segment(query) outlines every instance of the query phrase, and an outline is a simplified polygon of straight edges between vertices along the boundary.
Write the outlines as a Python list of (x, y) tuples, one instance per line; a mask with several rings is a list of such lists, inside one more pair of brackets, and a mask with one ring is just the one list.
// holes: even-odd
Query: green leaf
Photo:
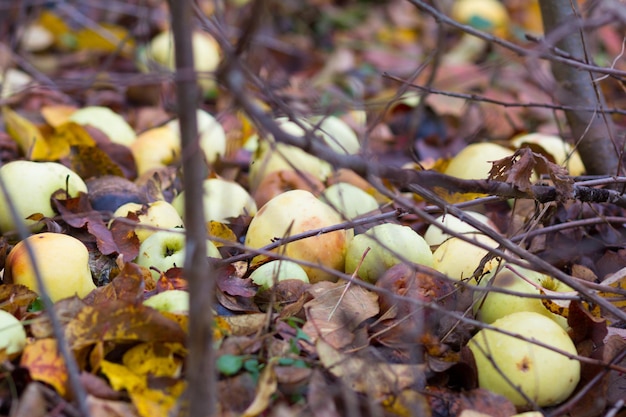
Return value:
[(242, 356), (226, 354), (221, 356), (217, 360), (217, 367), (218, 371), (224, 375), (229, 376), (236, 375), (242, 368), (244, 363), (244, 359)]

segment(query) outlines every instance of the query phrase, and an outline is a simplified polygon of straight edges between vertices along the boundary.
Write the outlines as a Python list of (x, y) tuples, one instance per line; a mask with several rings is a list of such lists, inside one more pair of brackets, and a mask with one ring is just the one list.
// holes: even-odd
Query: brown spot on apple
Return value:
[(529, 372), (532, 367), (532, 362), (528, 356), (523, 356), (520, 361), (516, 364), (518, 369), (523, 372)]

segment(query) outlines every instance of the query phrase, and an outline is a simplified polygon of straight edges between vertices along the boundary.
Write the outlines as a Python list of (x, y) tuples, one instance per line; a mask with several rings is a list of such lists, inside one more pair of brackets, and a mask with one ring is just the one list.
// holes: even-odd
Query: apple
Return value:
[[(436, 218), (434, 224), (429, 225), (423, 237), (430, 246), (438, 246), (446, 240), (453, 236), (445, 232), (436, 225), (441, 224), (459, 234), (477, 233), (481, 233), (480, 231), (462, 220), (449, 214), (445, 214)], [(490, 221), (488, 217), (480, 213), (472, 211), (465, 211), (464, 214), (468, 215), (484, 224), (491, 229), (496, 230), (495, 225)]]
[[(329, 177), (332, 172), (332, 168), (329, 163), (308, 153), (300, 148), (282, 143), (276, 143), (272, 137), (259, 140), (256, 151), (251, 161), (249, 175), (250, 189), (254, 193), (266, 175), (272, 172), (283, 170), (301, 171), (308, 172), (321, 181), (325, 181)], [(296, 136), (304, 136), (305, 130), (296, 123), (284, 118), (278, 118), (277, 122), (282, 130), (291, 135)], [(298, 122), (307, 128), (312, 128), (304, 119)]]
[(344, 121), (338, 117), (332, 116), (316, 116), (309, 118), (310, 124), (316, 127), (316, 133), (320, 133), (322, 138), (327, 145), (337, 153), (346, 154), (356, 154), (362, 149), (358, 138), (354, 130)]
[[(218, 43), (209, 33), (197, 30), (192, 32), (192, 46), (194, 57), (194, 68), (198, 73), (198, 82), (202, 90), (205, 95), (211, 95), (215, 92), (216, 84), (212, 74), (207, 74), (215, 71), (219, 65), (220, 59), (220, 51)], [(140, 69), (145, 72), (150, 72), (150, 60), (171, 71), (175, 71), (174, 47), (172, 34), (171, 30), (166, 30), (154, 37), (147, 48), (140, 50), (138, 58), (138, 65)]]
[[(0, 169), (0, 177), (4, 184), (9, 198), (13, 204), (19, 217), (16, 221), (22, 221), (34, 231), (39, 230), (43, 227), (33, 220), (26, 220), (31, 214), (40, 213), (46, 217), (53, 217), (55, 213), (50, 201), (52, 194), (59, 189), (67, 190), (71, 197), (76, 197), (79, 192), (87, 193), (87, 186), (80, 176), (60, 163), (54, 162), (39, 162), (19, 160), (4, 164)], [(12, 216), (4, 193), (0, 193), (0, 231), (5, 232), (16, 230), (16, 223)]]
[(550, 276), (514, 264), (505, 264), (505, 267), (500, 268), (495, 274), (480, 281), (479, 286), (483, 288), (500, 288), (521, 293), (518, 295), (505, 294), (497, 291), (474, 291), (474, 312), (477, 319), (489, 324), (494, 322), (498, 319), (511, 313), (521, 311), (532, 311), (543, 315), (552, 319), (564, 329), (568, 329), (567, 318), (549, 311), (539, 298), (533, 298), (525, 297), (524, 294), (540, 295), (540, 289), (536, 286), (541, 286), (547, 290), (561, 292), (574, 292), (572, 288)]
[[(182, 151), (179, 126), (179, 121), (175, 119), (162, 126), (149, 129), (139, 134), (136, 140), (130, 147), (137, 167), (137, 171), (139, 176), (151, 170), (164, 167), (180, 161)], [(226, 151), (226, 135), (222, 126), (213, 116), (204, 110), (197, 109), (197, 122), (199, 137), (199, 145), (205, 157), (206, 162), (210, 164), (215, 162), (217, 158), (224, 155)]]
[[(245, 215), (254, 216), (257, 212), (257, 207), (255, 202), (246, 189), (236, 182), (227, 180), (220, 178), (211, 178), (203, 181), (203, 191), (204, 211), (205, 221), (215, 221), (223, 223), (228, 223), (228, 218), (235, 218), (241, 215)], [(173, 199), (172, 204), (176, 209), (180, 216), (184, 218), (184, 200), (185, 192), (183, 191)]]
[[(250, 222), (245, 241), (246, 246), (252, 250), (261, 248), (272, 243), (277, 239), (302, 233), (308, 231), (335, 225), (343, 221), (342, 217), (332, 208), (318, 199), (310, 192), (303, 190), (291, 190), (278, 195), (266, 203), (257, 213)], [(273, 250), (291, 258), (321, 265), (327, 268), (343, 271), (347, 245), (353, 234), (352, 229), (340, 230), (321, 234), (291, 242)], [(336, 275), (311, 266), (303, 266), (311, 282), (314, 283), (325, 280), (337, 280)], [(252, 262), (256, 263), (261, 262), (267, 258), (259, 254)]]
[[(556, 405), (566, 400), (573, 392), (580, 379), (580, 363), (560, 353), (524, 340), (489, 329), (482, 329), (471, 338), (467, 345), (473, 354), (477, 369), (479, 386), (506, 397), (517, 407), (533, 406), (519, 393), (522, 392), (539, 407), (546, 407)], [(492, 326), (542, 343), (572, 355), (578, 354), (576, 348), (566, 331), (552, 320), (541, 314), (533, 312), (516, 312), (503, 317), (495, 321)]]
[(187, 291), (174, 289), (161, 292), (150, 297), (143, 302), (144, 305), (151, 307), (162, 312), (179, 313), (187, 313), (189, 310), (189, 294)]
[(491, 162), (510, 156), (515, 152), (505, 147), (494, 143), (484, 142), (469, 144), (450, 160), (449, 164), (444, 171), (445, 174), (463, 179), (487, 179), (492, 166)]
[(585, 168), (579, 153), (573, 149), (571, 145), (558, 136), (551, 135), (540, 133), (531, 133), (515, 137), (510, 143), (519, 148), (528, 145), (539, 145), (542, 149), (553, 157), (556, 163), (566, 167), (571, 175), (576, 176), (584, 174)]
[[(152, 267), (163, 273), (174, 267), (183, 267), (185, 259), (185, 247), (186, 239), (183, 229), (172, 229), (155, 232), (140, 244), (139, 254), (135, 260), (137, 264), (150, 269)], [(213, 242), (207, 240), (207, 257), (217, 258), (221, 258), (221, 254)], [(151, 269), (152, 277), (157, 280), (160, 276), (160, 273)]]
[(371, 195), (359, 188), (348, 183), (336, 183), (325, 189), (321, 194), (320, 199), (335, 209), (346, 219), (353, 219), (361, 215), (378, 210), (379, 206), (375, 198)]
[(104, 133), (112, 142), (126, 146), (130, 146), (136, 140), (137, 136), (133, 129), (122, 116), (114, 112), (110, 108), (99, 106), (89, 106), (78, 110), (70, 115), (69, 120), (80, 125), (88, 125), (96, 128)]
[(79, 240), (66, 234), (47, 232), (33, 235), (21, 241), (10, 251), (5, 263), (4, 281), (8, 283), (21, 284), (40, 294), (32, 262), (27, 249), (27, 244), (32, 249), (37, 266), (48, 295), (53, 302), (73, 296), (84, 297), (96, 288), (92, 278), (89, 263), (89, 253), (87, 247)]
[(23, 324), (14, 316), (10, 313), (4, 310), (0, 310), (0, 351), (5, 350), (6, 354), (10, 355), (21, 352), (26, 344), (27, 340), (27, 336)]
[(13, 68), (8, 68), (0, 72), (0, 98), (5, 99), (9, 98), (14, 95), (24, 92), (33, 81), (32, 77), (23, 71)]
[(251, 273), (250, 278), (254, 283), (265, 289), (272, 287), (277, 282), (289, 279), (294, 279), (309, 283), (309, 279), (305, 270), (296, 262), (287, 260), (275, 260), (266, 263), (260, 266)]
[(402, 263), (404, 258), (410, 262), (431, 267), (433, 263), (433, 255), (429, 246), (423, 238), (410, 227), (392, 223), (385, 223), (371, 228), (366, 232), (355, 236), (349, 244), (347, 249), (345, 271), (351, 275), (357, 268), (365, 252), (369, 249), (357, 273), (358, 277), (365, 281), (374, 283), (382, 276), (385, 271), (397, 264)]
[[(155, 228), (170, 229), (179, 227), (183, 228), (183, 220), (174, 206), (166, 201), (160, 200), (151, 203), (143, 204), (131, 202), (121, 206), (113, 213), (113, 218), (127, 217), (128, 213), (135, 213), (138, 217), (138, 225), (134, 230), (140, 242), (142, 242), (148, 237), (157, 231)], [(141, 226), (150, 226), (146, 228)]]
[[(448, 239), (438, 246), (433, 253), (433, 268), (454, 280), (467, 280), (471, 284), (476, 284), (476, 280), (474, 274), (484, 257), (489, 254), (489, 251), (474, 244), (472, 240), (494, 248), (498, 246), (497, 242), (485, 235), (479, 234), (471, 235), (471, 241), (466, 241), (458, 237), (453, 237)], [(487, 263), (484, 268), (483, 273), (487, 273), (498, 266), (498, 259), (494, 258)]]

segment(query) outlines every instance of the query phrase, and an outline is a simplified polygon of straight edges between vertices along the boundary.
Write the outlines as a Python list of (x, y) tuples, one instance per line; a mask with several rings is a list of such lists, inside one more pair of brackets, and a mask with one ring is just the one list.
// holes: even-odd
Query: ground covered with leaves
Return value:
[[(453, 2), (442, 2), (432, 15), (421, 1), (324, 1), (213, 2), (196, 1), (193, 29), (210, 37), (219, 55), (213, 57), (206, 45), (193, 52), (200, 63), (198, 108), (214, 116), (224, 133), (223, 150), (209, 138), (207, 178), (235, 182), (250, 199), (240, 208), (233, 190), (211, 196), (211, 216), (205, 226), (218, 256), (210, 257), (216, 296), (212, 306), (218, 414), (226, 416), (510, 416), (530, 409), (551, 416), (626, 416), (626, 301), (626, 203), (621, 194), (622, 177), (587, 177), (574, 169), (576, 138), (570, 137), (563, 110), (577, 103), (558, 103), (548, 61), (507, 46), (535, 52), (541, 48), (541, 16), (536, 1), (502, 0), (509, 21), (493, 25), (487, 17), (462, 22), (484, 32), (487, 41), (474, 45), (460, 27), (446, 24)], [(63, 233), (78, 239), (88, 248), (90, 273), (97, 288), (82, 297), (61, 298), (49, 312), (35, 288), (15, 283), (5, 270), (0, 292), (0, 308), (21, 321), (28, 339), (16, 350), (0, 342), (0, 416), (79, 416), (87, 408), (92, 416), (160, 416), (184, 414), (189, 336), (188, 305), (163, 307), (143, 302), (160, 294), (189, 288), (181, 262), (167, 269), (140, 263), (144, 230), (137, 225), (155, 200), (172, 203), (181, 193), (185, 156), (167, 123), (177, 118), (176, 72), (151, 49), (151, 41), (171, 26), (166, 1), (126, 2), (0, 6), (9, 17), (1, 31), (0, 66), (3, 70), (0, 157), (3, 164), (18, 160), (61, 162), (86, 182), (87, 191), (68, 196), (69, 185), (50, 195), (51, 215), (35, 211), (25, 216), (41, 232)], [(522, 405), (483, 387), (468, 342), (485, 323), (477, 306), (492, 268), (502, 267), (504, 260), (548, 273), (522, 296), (536, 301), (533, 308), (561, 323), (574, 344), (581, 369), (578, 386), (560, 403), (541, 406), (531, 399)], [(413, 260), (413, 245), (395, 247), (371, 266), (364, 262), (373, 243), (359, 255), (354, 269), (344, 268), (346, 247), (326, 249), (340, 254), (340, 263), (329, 266), (289, 251), (298, 243), (340, 234), (349, 240), (380, 224), (405, 225), (422, 238), (438, 215), (463, 216), (462, 209), (480, 212), (487, 223), (465, 220), (473, 226), (470, 242), (446, 266), (436, 254), (443, 241), (429, 244), (435, 259), (422, 265)], [(272, 198), (294, 189), (309, 190), (316, 198), (336, 183), (348, 183), (370, 196), (376, 208), (350, 216), (343, 211), (336, 222), (296, 230), (296, 222), (254, 249), (247, 229)], [(615, 8), (582, 8), (592, 27), (588, 47), (596, 65), (612, 70), (595, 79), (607, 102), (606, 115), (623, 130), (625, 123), (623, 28), (623, 3), (610, 2)], [(269, 179), (257, 176), (263, 152), (280, 154), (277, 142), (293, 140), (288, 136), (269, 139), (285, 118), (309, 123), (288, 133), (304, 139), (304, 151), (323, 159), (330, 155), (314, 146), (325, 117), (339, 118), (358, 138), (358, 148), (310, 171), (299, 156), (279, 168)], [(300, 260), (310, 281), (291, 279), (259, 286), (250, 275), (270, 258)], [(452, 175), (453, 157), (473, 143), (499, 144), (506, 154), (490, 158), (482, 151), (463, 167), (483, 164), (476, 174)], [(559, 136), (568, 144), (565, 158), (541, 142), (515, 140), (528, 132)], [(2, 226), (0, 266), (24, 237)], [(83, 124), (76, 112), (95, 107), (111, 111)], [(115, 209), (132, 200), (140, 207), (112, 220)], [(285, 246), (292, 229), (307, 234)], [(146, 230), (183, 226), (157, 223)]]

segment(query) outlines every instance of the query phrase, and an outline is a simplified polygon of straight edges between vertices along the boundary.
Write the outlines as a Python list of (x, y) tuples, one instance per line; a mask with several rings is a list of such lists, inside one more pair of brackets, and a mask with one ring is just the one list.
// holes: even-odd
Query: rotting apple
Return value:
[[(251, 220), (247, 233), (245, 241), (246, 246), (252, 250), (261, 248), (272, 243), (278, 239), (317, 229), (333, 226), (342, 222), (342, 218), (336, 211), (309, 192), (304, 190), (292, 190), (283, 193), (273, 198), (264, 205)], [(346, 230), (341, 229), (327, 233), (322, 233), (292, 242), (273, 250), (292, 258), (320, 265), (327, 268), (343, 271), (347, 245), (353, 234), (352, 229)], [(336, 280), (336, 276), (329, 272), (310, 266), (303, 266), (311, 282), (315, 283), (324, 280)], [(253, 263), (259, 263), (266, 259), (262, 254), (254, 258)]]
[[(159, 279), (160, 273), (156, 271), (164, 272), (174, 267), (183, 267), (185, 259), (185, 247), (186, 239), (183, 229), (172, 229), (155, 232), (140, 244), (139, 253), (135, 261), (138, 265), (143, 266), (151, 270), (151, 274), (155, 279)], [(221, 258), (221, 254), (213, 242), (207, 240), (206, 244), (207, 248), (206, 252), (207, 257), (216, 258)]]
[(261, 265), (250, 274), (250, 279), (257, 285), (264, 289), (271, 288), (277, 282), (289, 279), (294, 279), (309, 283), (309, 279), (305, 270), (296, 262), (288, 260), (274, 260)]
[[(477, 233), (481, 233), (480, 231), (461, 219), (448, 214), (438, 216), (435, 220), (435, 223), (429, 225), (423, 237), (430, 246), (437, 246), (439, 245), (452, 236), (436, 225), (441, 224), (446, 227), (459, 234)], [(464, 214), (470, 216), (484, 224), (488, 227), (494, 230), (497, 230), (494, 224), (484, 214), (472, 211), (464, 211)]]
[[(357, 276), (367, 282), (376, 282), (383, 273), (394, 265), (402, 263), (404, 259), (410, 262), (431, 267), (433, 263), (433, 255), (429, 246), (423, 238), (410, 227), (392, 223), (385, 223), (371, 228), (366, 232), (355, 236), (350, 242), (347, 249), (345, 267), (346, 273), (351, 274), (358, 268)], [(363, 257), (369, 247), (367, 254)]]
[(504, 396), (518, 407), (536, 406), (543, 407), (556, 405), (567, 399), (573, 392), (580, 379), (580, 362), (561, 353), (532, 343), (532, 339), (572, 356), (577, 354), (576, 347), (565, 330), (552, 320), (541, 314), (533, 312), (516, 312), (503, 317), (491, 324), (494, 327), (529, 339), (525, 340), (490, 329), (482, 329), (471, 338), (468, 345), (475, 359), (480, 387)]
[[(466, 236), (470, 241), (464, 240), (458, 237), (452, 237), (443, 242), (433, 253), (433, 268), (452, 279), (459, 281), (466, 280), (471, 284), (476, 284), (477, 282), (474, 276), (484, 257), (489, 254), (489, 250), (477, 246), (473, 241), (477, 242), (492, 248), (496, 248), (499, 244), (486, 235), (478, 234)], [(499, 259), (493, 258), (484, 265), (482, 274), (486, 274), (495, 269), (499, 263)]]
[[(568, 329), (567, 318), (549, 311), (539, 298), (526, 297), (525, 294), (532, 295), (540, 295), (539, 286), (549, 291), (564, 292), (574, 292), (572, 288), (550, 276), (516, 265), (506, 263), (494, 274), (479, 281), (479, 287), (486, 288), (495, 288), (496, 290), (486, 292), (478, 290), (474, 292), (474, 313), (477, 319), (489, 324), (498, 319), (514, 312), (523, 311), (532, 311), (543, 315), (552, 319), (564, 329)], [(520, 293), (519, 295), (507, 294), (497, 291), (497, 288)]]
[(141, 243), (148, 237), (157, 231), (157, 228), (165, 229), (180, 228), (184, 226), (182, 219), (175, 207), (171, 204), (162, 200), (158, 200), (147, 204), (133, 203), (127, 203), (119, 207), (113, 214), (113, 218), (127, 217), (129, 213), (134, 213), (138, 218), (138, 224), (134, 232)]
[(88, 125), (96, 128), (104, 133), (112, 142), (126, 146), (130, 146), (136, 140), (137, 136), (133, 129), (122, 116), (116, 113), (109, 108), (101, 106), (89, 106), (75, 111), (68, 119), (80, 125)]
[(361, 189), (348, 183), (336, 183), (325, 189), (320, 196), (320, 199), (334, 208), (346, 219), (353, 219), (361, 215), (378, 210), (379, 206), (374, 197)]
[[(42, 226), (35, 221), (25, 219), (32, 214), (39, 213), (46, 217), (53, 217), (55, 213), (50, 200), (53, 193), (58, 190), (67, 190), (70, 197), (76, 197), (79, 192), (87, 193), (87, 186), (80, 176), (70, 169), (57, 162), (40, 162), (17, 160), (4, 164), (0, 169), (0, 177), (6, 188), (7, 196), (15, 207), (18, 217), (17, 221), (22, 221), (34, 231), (40, 230)], [(4, 194), (0, 192), (0, 231), (5, 232), (16, 230), (16, 224), (10, 211), (8, 201)]]
[(537, 145), (553, 157), (556, 163), (566, 167), (571, 175), (576, 176), (582, 175), (585, 171), (585, 168), (579, 153), (573, 149), (571, 145), (558, 136), (540, 133), (530, 133), (513, 138), (511, 144), (518, 148), (529, 145)]
[(4, 281), (10, 283), (21, 284), (40, 294), (40, 290), (36, 278), (35, 271), (26, 246), (28, 244), (32, 250), (42, 281), (45, 285), (46, 291), (53, 302), (73, 296), (84, 297), (96, 288), (93, 281), (89, 265), (89, 253), (87, 247), (78, 239), (65, 234), (45, 232), (33, 235), (19, 242), (9, 253), (6, 259)]
[[(203, 189), (204, 213), (205, 221), (215, 221), (224, 223), (228, 223), (228, 218), (235, 218), (242, 215), (254, 216), (257, 212), (257, 207), (255, 202), (246, 189), (242, 187), (239, 183), (219, 178), (211, 178), (203, 181)], [(183, 191), (173, 199), (172, 204), (176, 209), (179, 215), (184, 218), (184, 204), (185, 192)]]
[(144, 305), (151, 307), (162, 312), (179, 313), (187, 313), (189, 310), (189, 292), (182, 290), (174, 289), (161, 292), (150, 297), (143, 302)]
[(27, 340), (27, 336), (23, 324), (14, 316), (10, 313), (4, 310), (0, 310), (0, 350), (5, 350), (8, 355), (10, 355), (21, 352), (26, 344)]

